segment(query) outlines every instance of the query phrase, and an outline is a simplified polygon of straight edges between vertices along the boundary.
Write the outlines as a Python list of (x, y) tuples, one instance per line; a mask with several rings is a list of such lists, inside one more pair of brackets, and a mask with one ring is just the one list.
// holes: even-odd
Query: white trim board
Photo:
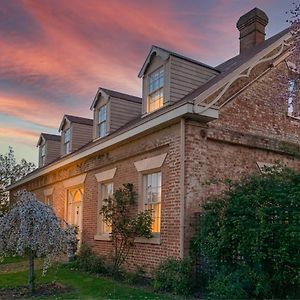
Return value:
[[(154, 128), (165, 123), (184, 116), (190, 114), (197, 114), (194, 110), (194, 104), (190, 103), (186, 103), (162, 114), (153, 119), (149, 120), (144, 123), (132, 128), (127, 131), (120, 134), (110, 139), (85, 150), (74, 155), (54, 163), (31, 175), (30, 174), (26, 177), (8, 187), (7, 191), (15, 188), (32, 180), (64, 166), (74, 162), (87, 156), (91, 155), (107, 148), (120, 142), (122, 142)], [(205, 113), (200, 115), (211, 115), (217, 117), (218, 113), (216, 109), (210, 107)]]

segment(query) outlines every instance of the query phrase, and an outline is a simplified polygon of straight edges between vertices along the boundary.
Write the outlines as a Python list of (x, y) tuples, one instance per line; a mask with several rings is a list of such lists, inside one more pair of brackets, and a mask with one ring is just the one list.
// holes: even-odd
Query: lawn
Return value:
[[(50, 269), (45, 277), (41, 277), (41, 270), (37, 270), (36, 275), (36, 283), (39, 284), (56, 282), (70, 289), (68, 292), (60, 295), (53, 295), (49, 297), (42, 297), (42, 299), (173, 299), (177, 297), (156, 293), (148, 289), (140, 287), (134, 287), (115, 281), (111, 279), (88, 274), (75, 270), (71, 270), (70, 268), (63, 265), (59, 265)], [(27, 284), (27, 270), (23, 270), (21, 271), (0, 273), (0, 288), (9, 288), (19, 286), (23, 286)]]
[(25, 260), (25, 258), (20, 256), (11, 256), (3, 258), (3, 260), (0, 260), (0, 265), (6, 264), (13, 263), (21, 262)]

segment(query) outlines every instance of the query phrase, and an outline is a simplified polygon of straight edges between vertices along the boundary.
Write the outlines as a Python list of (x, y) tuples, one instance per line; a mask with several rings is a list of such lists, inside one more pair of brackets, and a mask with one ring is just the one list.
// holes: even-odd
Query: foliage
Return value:
[(134, 270), (135, 271), (126, 272), (122, 272), (124, 273), (125, 281), (130, 284), (139, 285), (145, 285), (146, 282), (147, 284), (146, 273), (146, 272), (142, 266), (137, 265)]
[(80, 251), (77, 257), (75, 266), (79, 268), (80, 269), (89, 272), (99, 274), (106, 274), (108, 271), (106, 265), (105, 267), (105, 262), (103, 257), (96, 255), (92, 250), (87, 244), (82, 244), (80, 248)]
[(154, 272), (153, 284), (155, 289), (170, 292), (175, 294), (186, 295), (190, 294), (193, 290), (195, 281), (193, 269), (193, 264), (191, 258), (185, 258), (181, 260), (173, 258), (169, 258), (162, 262), (161, 262)]
[[(74, 240), (76, 240), (76, 235), (72, 227), (63, 222), (57, 218), (52, 208), (37, 200), (34, 194), (24, 190), (17, 193), (17, 201), (7, 213), (0, 217), (0, 256), (18, 255), (22, 256), (26, 254), (29, 256), (29, 264), (30, 268), (29, 277), (30, 290), (32, 291), (34, 287), (34, 257), (42, 257), (45, 259), (44, 264), (44, 272), (55, 257), (68, 252), (68, 250), (73, 250)], [(70, 244), (73, 249), (68, 249)]]
[(8, 210), (9, 198), (9, 193), (5, 190), (7, 186), (17, 181), (35, 169), (35, 165), (34, 164), (23, 159), (18, 164), (16, 161), (15, 155), (12, 147), (9, 147), (8, 154), (0, 154), (0, 215)]
[(133, 191), (133, 185), (128, 183), (123, 185), (123, 187), (115, 191), (112, 197), (106, 198), (100, 212), (103, 217), (103, 221), (107, 224), (112, 226), (112, 230), (111, 234), (114, 251), (113, 256), (113, 270), (117, 272), (128, 257), (130, 251), (134, 246), (134, 239), (139, 237), (150, 238), (152, 237), (151, 230), (152, 219), (150, 210), (146, 210), (135, 214), (137, 194)]
[(300, 175), (288, 169), (281, 169), (280, 173), (275, 171), (267, 173), (261, 176), (253, 176), (241, 183), (237, 183), (221, 197), (204, 205), (204, 213), (200, 218), (197, 235), (193, 241), (193, 248), (199, 258), (205, 257), (208, 262), (208, 267), (215, 271), (215, 275), (211, 278), (209, 287), (212, 295), (222, 298), (233, 297), (232, 290), (238, 297), (247, 298), (299, 298), (300, 268), (300, 233), (299, 229), (300, 213)]

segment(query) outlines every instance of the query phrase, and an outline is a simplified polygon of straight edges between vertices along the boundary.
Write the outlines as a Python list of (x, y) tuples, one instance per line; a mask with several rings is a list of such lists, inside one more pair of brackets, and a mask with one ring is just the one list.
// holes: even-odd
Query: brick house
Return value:
[[(291, 94), (284, 99), (281, 90), (293, 90), (293, 73), (289, 62), (290, 48), (288, 42), (290, 35), (287, 29), (265, 41), (265, 28), (269, 20), (264, 12), (256, 8), (240, 18), (236, 26), (240, 32), (240, 54), (217, 66), (213, 67), (153, 45), (138, 75), (142, 79), (143, 93), (141, 98), (106, 89), (99, 88), (92, 103), (93, 119), (65, 115), (59, 127), (61, 135), (55, 136), (42, 133), (38, 142), (39, 152), (39, 168), (8, 188), (11, 193), (24, 188), (34, 192), (38, 198), (52, 205), (57, 215), (80, 227), (80, 241), (90, 244), (97, 253), (108, 256), (112, 250), (108, 227), (102, 221), (99, 212), (101, 201), (124, 183), (133, 183), (139, 196), (136, 210), (153, 209), (153, 239), (136, 239), (136, 247), (129, 260), (130, 265), (138, 264), (150, 269), (167, 257), (183, 257), (188, 254), (188, 247), (195, 217), (207, 197), (218, 194), (224, 188), (220, 181), (229, 178), (237, 181), (246, 175), (260, 173), (262, 166), (279, 162), (300, 171), (300, 161), (293, 155), (300, 149), (300, 125), (299, 98)], [(290, 76), (289, 84), (283, 87), (279, 75)]]

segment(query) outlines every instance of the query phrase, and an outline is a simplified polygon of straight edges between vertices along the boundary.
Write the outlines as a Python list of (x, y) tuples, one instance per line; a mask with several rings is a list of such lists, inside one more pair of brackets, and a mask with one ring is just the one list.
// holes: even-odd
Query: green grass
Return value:
[[(180, 299), (180, 298), (163, 294), (155, 293), (145, 288), (135, 287), (131, 286), (103, 277), (99, 277), (75, 270), (73, 270), (61, 265), (56, 267), (52, 267), (47, 273), (45, 277), (41, 277), (41, 272), (39, 269), (36, 273), (36, 283), (50, 283), (54, 281), (58, 282), (72, 289), (69, 293), (61, 295), (61, 299), (138, 299)], [(21, 286), (27, 284), (27, 271), (20, 271), (20, 272), (0, 274), (0, 288)], [(54, 296), (46, 299), (59, 299)]]
[(13, 263), (21, 262), (27, 260), (27, 258), (26, 257), (18, 256), (8, 256), (10, 257), (5, 257), (1, 262), (0, 260), (0, 265), (6, 264)]

